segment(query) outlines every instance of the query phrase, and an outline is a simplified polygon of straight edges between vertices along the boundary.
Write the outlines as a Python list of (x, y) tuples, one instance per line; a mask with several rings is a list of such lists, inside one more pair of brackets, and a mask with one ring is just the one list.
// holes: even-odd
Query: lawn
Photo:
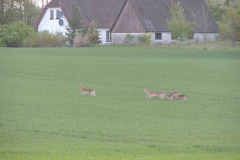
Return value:
[[(143, 159), (205, 159), (214, 160), (240, 159), (240, 100), (239, 96), (240, 82), (240, 50), (221, 50), (193, 49), (155, 47), (129, 47), (105, 46), (103, 47), (73, 48), (0, 48), (0, 159), (35, 159), (95, 159), (99, 160), (122, 159)], [(168, 92), (174, 87), (177, 92), (187, 95), (188, 100), (168, 100), (165, 96), (163, 100), (157, 97), (146, 99), (147, 93), (142, 90), (146, 87), (150, 90)], [(77, 87), (80, 82), (84, 88), (95, 89), (97, 97), (89, 95), (79, 96), (81, 90)]]

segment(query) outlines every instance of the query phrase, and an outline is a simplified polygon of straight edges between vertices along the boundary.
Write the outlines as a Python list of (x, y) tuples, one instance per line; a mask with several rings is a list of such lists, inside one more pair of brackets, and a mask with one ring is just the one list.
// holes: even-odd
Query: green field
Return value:
[[(134, 159), (140, 160), (153, 159), (188, 159), (192, 160), (203, 159), (215, 160), (240, 159), (240, 51), (236, 50), (218, 50), (190, 49), (155, 47), (127, 47), (106, 46), (102, 47), (70, 48), (0, 48), (0, 160), (10, 159), (14, 160), (23, 159), (65, 159), (84, 159), (108, 160), (115, 159), (119, 160)], [(142, 91), (146, 86), (150, 90), (170, 92), (172, 88), (181, 93), (187, 95), (188, 100), (168, 100), (165, 96), (164, 101), (157, 97), (146, 99), (147, 93)], [(81, 90), (77, 87), (80, 82), (84, 88), (95, 89), (97, 97), (93, 97), (89, 95), (79, 96)]]

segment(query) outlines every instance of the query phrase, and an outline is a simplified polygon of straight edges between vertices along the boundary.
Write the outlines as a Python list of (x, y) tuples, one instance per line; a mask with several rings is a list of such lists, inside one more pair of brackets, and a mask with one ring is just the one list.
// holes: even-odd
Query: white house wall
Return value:
[[(68, 23), (65, 17), (61, 18), (62, 19), (64, 23), (63, 26), (60, 26), (59, 23), (59, 19), (56, 19), (56, 16), (57, 10), (62, 10), (59, 8), (48, 8), (45, 13), (40, 22), (38, 27), (38, 31), (48, 31), (50, 33), (55, 34), (57, 32), (62, 32), (64, 34), (67, 32), (66, 28), (68, 24)], [(50, 20), (50, 10), (54, 10), (54, 19)]]
[[(66, 29), (68, 25), (68, 23), (65, 17), (64, 16), (61, 18), (64, 22), (63, 26), (60, 26), (59, 23), (59, 19), (56, 19), (56, 16), (57, 10), (62, 10), (59, 8), (48, 8), (45, 13), (40, 22), (38, 26), (38, 31), (48, 31), (50, 33), (55, 34), (57, 32), (62, 32), (65, 36), (65, 34), (67, 31)], [(100, 39), (102, 40), (102, 44), (110, 43), (111, 42), (106, 42), (106, 31), (109, 31), (109, 28), (99, 28), (96, 30), (100, 31)], [(54, 10), (54, 19), (50, 20), (50, 10)]]
[[(155, 44), (159, 43), (166, 44), (171, 43), (171, 33), (169, 32), (152, 32), (151, 43), (151, 44)], [(156, 40), (155, 37), (155, 33), (162, 33), (162, 39), (160, 40)]]
[(100, 36), (99, 37), (102, 42), (103, 45), (111, 43), (112, 42), (107, 42), (106, 39), (106, 32), (109, 31), (110, 28), (99, 28), (96, 30), (100, 31)]
[(215, 41), (216, 37), (220, 35), (217, 33), (194, 33), (194, 40), (198, 40), (197, 39), (200, 41), (204, 41), (204, 38), (206, 34), (206, 40), (209, 41)]
[[(161, 32), (162, 34), (162, 40), (155, 40), (155, 32), (152, 32), (151, 43), (151, 44), (162, 43), (167, 44), (171, 42), (171, 33), (169, 32)], [(112, 33), (112, 40), (113, 44), (121, 44), (125, 41), (126, 33)], [(135, 38), (130, 42), (133, 44), (135, 44), (139, 42), (138, 38), (140, 37), (138, 36), (143, 36), (143, 33), (130, 33), (130, 34), (135, 36)], [(149, 34), (148, 32), (147, 34)]]

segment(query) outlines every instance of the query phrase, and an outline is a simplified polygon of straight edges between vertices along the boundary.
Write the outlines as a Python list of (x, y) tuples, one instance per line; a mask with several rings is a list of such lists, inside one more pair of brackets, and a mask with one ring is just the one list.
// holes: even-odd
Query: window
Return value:
[(155, 40), (162, 40), (162, 33), (155, 33)]
[(60, 19), (61, 17), (60, 18), (60, 13), (61, 11), (60, 10), (56, 10), (56, 19)]
[(110, 31), (106, 31), (106, 42), (111, 42), (111, 38), (112, 40), (111, 36), (111, 32)]
[(50, 10), (50, 20), (53, 20), (54, 18), (54, 10)]

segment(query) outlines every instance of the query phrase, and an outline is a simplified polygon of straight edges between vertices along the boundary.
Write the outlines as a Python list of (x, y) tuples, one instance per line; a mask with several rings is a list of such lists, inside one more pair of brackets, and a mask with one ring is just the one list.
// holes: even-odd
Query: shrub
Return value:
[(143, 35), (146, 41), (146, 44), (149, 48), (150, 46), (151, 39), (152, 35), (152, 32), (151, 32), (148, 34), (147, 35), (144, 31)]
[(33, 32), (29, 34), (28, 38), (24, 39), (21, 43), (21, 47), (39, 47), (39, 44), (38, 33)]
[(26, 25), (22, 22), (20, 21), (13, 24), (10, 24), (0, 25), (0, 46), (5, 47), (19, 47), (21, 43), (21, 41), (28, 37), (29, 34), (32, 33), (33, 33), (33, 29), (29, 26)]
[(140, 44), (145, 44), (146, 42), (146, 40), (144, 36), (139, 36), (138, 39)]
[(21, 46), (26, 47), (61, 47), (65, 45), (66, 43), (66, 38), (61, 32), (57, 32), (54, 34), (49, 34), (45, 32), (39, 32), (37, 33), (33, 33), (29, 34), (28, 38), (22, 41), (22, 42)]
[(135, 39), (135, 36), (128, 33), (127, 32), (125, 39), (130, 42), (131, 40)]
[(82, 34), (78, 34), (74, 39), (74, 42), (73, 47), (80, 47), (84, 46), (89, 45), (89, 37), (87, 33), (84, 37)]

